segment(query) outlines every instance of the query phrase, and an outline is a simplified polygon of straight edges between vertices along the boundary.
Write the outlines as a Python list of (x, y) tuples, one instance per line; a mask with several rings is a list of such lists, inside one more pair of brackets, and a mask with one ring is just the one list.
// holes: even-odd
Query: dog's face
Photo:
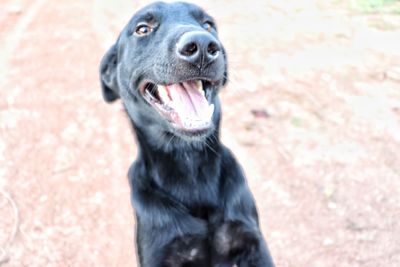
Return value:
[(108, 102), (121, 98), (136, 128), (149, 132), (149, 135), (156, 136), (159, 142), (165, 142), (165, 138), (171, 139), (175, 136), (186, 141), (198, 141), (210, 135), (219, 124), (220, 110), (217, 92), (225, 83), (227, 79), (227, 64), (224, 49), (218, 38), (214, 20), (200, 8), (195, 5), (181, 2), (168, 4), (161, 2), (157, 2), (142, 9), (135, 14), (121, 33), (116, 43), (107, 53), (101, 62), (100, 73), (104, 99)]

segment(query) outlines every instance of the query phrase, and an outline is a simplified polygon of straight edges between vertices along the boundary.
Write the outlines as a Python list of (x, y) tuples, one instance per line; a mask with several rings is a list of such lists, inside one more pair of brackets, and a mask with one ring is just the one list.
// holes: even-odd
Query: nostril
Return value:
[(185, 56), (190, 56), (196, 53), (198, 49), (198, 47), (196, 43), (195, 42), (191, 42), (185, 45), (184, 46), (181, 50), (180, 53)]
[(220, 49), (217, 43), (216, 42), (212, 42), (208, 45), (207, 50), (207, 52), (209, 55), (216, 56), (220, 50)]
[(207, 65), (217, 59), (221, 53), (222, 47), (217, 39), (213, 35), (208, 32), (202, 31), (189, 31), (182, 34), (177, 41), (175, 48), (176, 55), (179, 59), (197, 66)]

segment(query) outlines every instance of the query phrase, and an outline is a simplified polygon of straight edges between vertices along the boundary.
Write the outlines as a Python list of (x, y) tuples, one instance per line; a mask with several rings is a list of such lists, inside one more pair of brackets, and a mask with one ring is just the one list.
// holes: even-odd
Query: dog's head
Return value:
[(227, 82), (227, 64), (224, 49), (218, 38), (214, 20), (198, 6), (182, 2), (168, 3), (158, 2), (147, 6), (136, 13), (121, 33), (117, 41), (103, 57), (100, 68), (100, 76), (104, 100), (108, 102), (121, 98), (136, 128), (147, 132), (159, 138), (176, 136), (187, 141), (198, 141), (208, 136), (218, 127), (220, 115), (220, 108), (217, 94), (219, 89)]

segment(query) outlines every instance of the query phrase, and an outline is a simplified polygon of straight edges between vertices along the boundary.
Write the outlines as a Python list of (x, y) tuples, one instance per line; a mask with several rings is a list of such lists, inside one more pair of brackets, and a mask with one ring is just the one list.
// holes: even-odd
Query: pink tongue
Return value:
[(188, 123), (205, 123), (210, 121), (209, 105), (206, 98), (204, 96), (197, 88), (196, 83), (192, 81), (182, 83), (169, 85), (168, 88), (169, 94), (172, 100), (169, 104), (178, 114), (180, 119), (183, 124)]

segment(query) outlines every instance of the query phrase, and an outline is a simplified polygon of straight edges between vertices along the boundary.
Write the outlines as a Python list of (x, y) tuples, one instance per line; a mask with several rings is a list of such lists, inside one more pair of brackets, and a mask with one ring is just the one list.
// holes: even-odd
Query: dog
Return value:
[(241, 168), (230, 151), (219, 140), (221, 109), (218, 92), (228, 82), (228, 73), (226, 53), (218, 36), (215, 20), (197, 5), (181, 2), (171, 3), (157, 2), (145, 7), (137, 12), (122, 31), (116, 42), (105, 54), (100, 65), (100, 78), (103, 98), (107, 102), (112, 102), (120, 98), (132, 125), (138, 142), (138, 157), (129, 170), (128, 174), (131, 190), (131, 200), (137, 220), (136, 239), (138, 258), (141, 267), (233, 267), (269, 267), (274, 265), (260, 230), (256, 206)]

